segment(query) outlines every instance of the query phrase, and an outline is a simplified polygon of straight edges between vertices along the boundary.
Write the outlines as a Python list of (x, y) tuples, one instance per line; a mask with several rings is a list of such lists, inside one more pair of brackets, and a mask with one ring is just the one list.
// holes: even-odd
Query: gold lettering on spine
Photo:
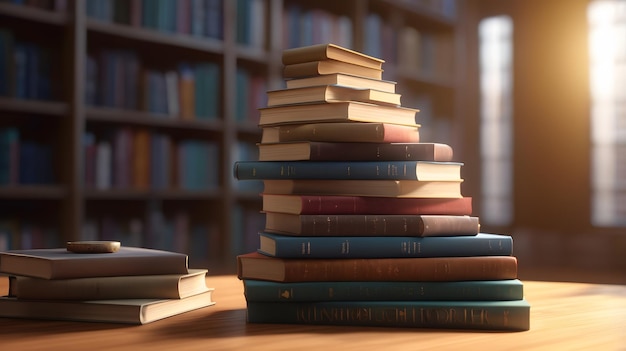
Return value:
[(344, 254), (349, 254), (350, 252), (350, 242), (347, 240), (345, 240), (341, 245), (341, 253)]
[(310, 241), (305, 242), (301, 243), (301, 254), (306, 255), (310, 255), (311, 253), (311, 245)]

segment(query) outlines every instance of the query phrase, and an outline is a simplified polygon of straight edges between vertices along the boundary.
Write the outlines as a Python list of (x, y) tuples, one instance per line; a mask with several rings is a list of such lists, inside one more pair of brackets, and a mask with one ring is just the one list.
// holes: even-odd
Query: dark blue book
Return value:
[(438, 181), (457, 180), (461, 179), (461, 168), (463, 164), (458, 162), (412, 161), (343, 161), (339, 162), (331, 161), (237, 161), (234, 166), (234, 175), (239, 180), (262, 179), (325, 179), (330, 180), (334, 179), (341, 180), (403, 180)]
[(503, 330), (518, 331), (528, 330), (530, 326), (530, 304), (525, 300), (515, 300), (513, 301), (343, 301), (321, 302), (258, 302), (248, 301), (247, 306), (247, 322), (252, 323), (266, 323), (322, 325), (365, 326), (415, 328)]
[(358, 281), (353, 282), (349, 281), (331, 282), (326, 281), (314, 282), (297, 282), (291, 283), (244, 279), (244, 294), (247, 302), (282, 302), (347, 301), (500, 301), (519, 300), (523, 299), (523, 284), (519, 279), (479, 281), (423, 282)]
[(361, 237), (354, 236), (316, 237), (289, 236), (262, 232), (260, 236), (260, 245), (258, 251), (264, 255), (283, 258), (383, 258), (422, 257), (458, 257), (481, 256), (511, 256), (513, 247), (512, 236), (482, 233), (474, 236), (422, 237), (365, 236)]

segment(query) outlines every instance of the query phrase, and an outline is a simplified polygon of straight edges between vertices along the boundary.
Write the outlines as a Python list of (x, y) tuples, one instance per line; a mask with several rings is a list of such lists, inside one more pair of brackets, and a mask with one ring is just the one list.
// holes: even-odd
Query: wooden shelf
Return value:
[(223, 128), (223, 123), (219, 120), (202, 120), (198, 119), (190, 120), (182, 120), (170, 115), (162, 115), (139, 111), (125, 110), (112, 108), (98, 107), (85, 107), (85, 114), (86, 121), (94, 123), (108, 123), (155, 127), (175, 129), (190, 130), (196, 131), (200, 130), (208, 132), (220, 132)]
[(67, 194), (67, 190), (65, 187), (58, 185), (16, 185), (14, 186), (0, 186), (0, 199), (9, 200), (62, 200)]
[(111, 189), (103, 190), (87, 189), (85, 192), (85, 200), (112, 200), (116, 201), (133, 200), (147, 200), (151, 199), (170, 200), (187, 200), (191, 201), (202, 200), (218, 200), (223, 196), (222, 191), (218, 189), (200, 190), (181, 190), (177, 189), (155, 190), (123, 189)]
[(0, 5), (0, 15), (2, 15), (32, 22), (40, 23), (58, 26), (64, 26), (68, 24), (68, 15), (64, 12), (55, 12), (48, 10), (31, 7), (23, 6), (2, 2)]
[(66, 117), (69, 111), (69, 107), (67, 103), (61, 102), (53, 102), (34, 100), (17, 99), (4, 97), (0, 97), (0, 111), (7, 111), (27, 114), (48, 115)]

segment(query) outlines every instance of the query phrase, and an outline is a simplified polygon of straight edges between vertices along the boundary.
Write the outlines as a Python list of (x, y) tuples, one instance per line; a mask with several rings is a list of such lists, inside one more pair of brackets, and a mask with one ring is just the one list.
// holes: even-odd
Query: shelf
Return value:
[(61, 26), (68, 24), (68, 15), (64, 12), (59, 12), (50, 10), (40, 9), (32, 6), (16, 5), (8, 3), (0, 2), (0, 16), (4, 15), (23, 20), (39, 23)]
[(16, 185), (14, 186), (0, 186), (0, 199), (25, 200), (60, 200), (67, 196), (67, 191), (64, 186), (54, 185)]
[(169, 115), (159, 115), (147, 112), (126, 110), (110, 108), (96, 107), (86, 107), (85, 112), (85, 119), (89, 122), (121, 124), (125, 125), (130, 124), (140, 126), (196, 131), (200, 130), (208, 132), (220, 132), (223, 128), (223, 123), (219, 120), (182, 120)]
[(210, 200), (219, 200), (222, 195), (222, 191), (218, 189), (198, 190), (181, 190), (177, 189), (161, 190), (118, 189), (110, 189), (104, 190), (88, 189), (84, 191), (86, 200), (112, 200), (116, 201), (141, 200), (141, 201), (154, 199), (167, 200), (182, 200), (187, 201)]
[(53, 102), (34, 100), (28, 100), (0, 97), (0, 111), (7, 111), (28, 114), (50, 115), (55, 116), (66, 116), (69, 112), (69, 105), (63, 102)]

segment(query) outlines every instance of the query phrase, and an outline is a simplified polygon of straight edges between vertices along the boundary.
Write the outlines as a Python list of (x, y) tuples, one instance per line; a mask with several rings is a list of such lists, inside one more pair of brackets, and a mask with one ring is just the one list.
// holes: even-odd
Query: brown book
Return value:
[(301, 104), (294, 105), (267, 107), (259, 109), (260, 113), (259, 125), (264, 126), (282, 124), (289, 124), (321, 122), (368, 122), (385, 123), (403, 125), (418, 127), (415, 121), (416, 114), (420, 110), (396, 106), (377, 105), (352, 101), (344, 101), (342, 102)]
[(289, 89), (272, 90), (267, 92), (267, 106), (275, 106), (295, 104), (321, 102), (348, 101), (356, 101), (375, 104), (382, 104), (396, 106), (401, 104), (400, 100), (401, 94), (391, 93), (370, 89), (358, 89), (334, 85), (327, 85), (325, 86), (317, 86)]
[(374, 161), (378, 160), (395, 161), (421, 160), (428, 161), (439, 161), (444, 162), (452, 160), (453, 152), (451, 146), (441, 143), (363, 143), (341, 142), (315, 142), (305, 141), (303, 142), (265, 143), (258, 144), (260, 161), (299, 161), (303, 160), (318, 161)]
[(402, 143), (416, 143), (420, 141), (419, 129), (419, 125), (413, 126), (407, 126), (388, 123), (362, 123), (341, 122), (337, 123), (321, 123), (299, 124), (274, 126), (262, 127), (262, 134), (261, 143), (271, 143), (301, 141), (334, 142), (344, 142), (389, 143), (397, 142)]
[(266, 256), (256, 252), (237, 256), (238, 272), (238, 279), (251, 279), (281, 282), (332, 281), (461, 281), (517, 279), (517, 258), (512, 256), (435, 257), (429, 258), (343, 258), (331, 259), (291, 258), (285, 259)]
[(478, 234), (480, 227), (478, 217), (464, 216), (424, 215), (381, 215), (377, 214), (369, 215), (350, 214), (340, 215), (303, 215), (272, 212), (265, 212), (265, 232), (296, 236), (414, 236), (418, 237), (427, 236), (450, 236), (473, 235)]
[(390, 93), (396, 93), (396, 82), (384, 80), (361, 77), (339, 73), (334, 74), (329, 74), (309, 77), (289, 79), (285, 81), (286, 87), (290, 89), (307, 87), (325, 85), (335, 85), (361, 89), (373, 89)]
[(266, 212), (275, 212), (297, 214), (324, 214), (328, 215), (341, 214), (418, 215), (472, 215), (472, 197), (450, 198), (403, 198), (381, 197), (342, 196), (330, 195), (277, 195), (263, 193), (262, 198), (262, 210)]
[(151, 182), (150, 176), (151, 176), (150, 162), (151, 156), (151, 133), (146, 129), (141, 128), (136, 130), (133, 135), (133, 147), (132, 164), (128, 166), (133, 168), (133, 186), (140, 189), (145, 189), (149, 187)]
[(27, 276), (48, 279), (63, 279), (110, 276), (133, 275), (174, 274), (188, 274), (187, 263), (188, 258), (185, 254), (152, 249), (122, 246), (116, 253), (71, 253), (64, 248), (46, 249), (12, 250), (0, 253), (0, 272), (11, 275)]
[(377, 69), (381, 69), (384, 60), (367, 55), (332, 43), (320, 44), (288, 49), (284, 50), (282, 54), (282, 63), (285, 65), (330, 59), (350, 63), (361, 66)]
[(404, 198), (462, 198), (461, 189), (462, 180), (452, 181), (385, 180), (294, 180), (282, 179), (280, 180), (263, 180), (264, 184), (264, 193), (273, 194), (329, 195), (355, 196), (391, 197)]
[(383, 69), (379, 69), (371, 68), (340, 61), (327, 59), (329, 60), (314, 61), (285, 65), (283, 69), (283, 77), (288, 79), (291, 78), (300, 78), (320, 75), (340, 73), (375, 79), (382, 80)]

